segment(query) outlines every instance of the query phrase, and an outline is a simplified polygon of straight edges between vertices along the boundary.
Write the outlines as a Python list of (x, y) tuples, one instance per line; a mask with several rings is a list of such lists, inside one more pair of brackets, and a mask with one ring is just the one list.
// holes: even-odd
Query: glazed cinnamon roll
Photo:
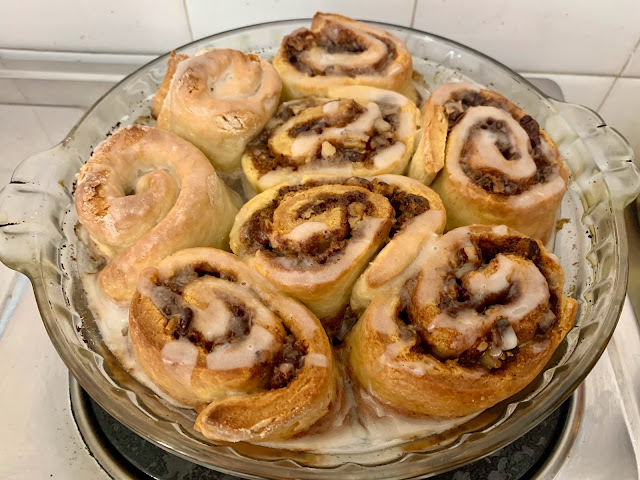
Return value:
[(99, 275), (99, 284), (103, 292), (112, 299), (119, 302), (129, 301), (133, 294), (141, 271), (180, 249), (196, 246), (228, 247), (228, 236), (240, 199), (219, 179), (207, 158), (193, 145), (170, 132), (141, 126), (132, 126), (121, 129), (98, 146), (77, 176), (77, 183), (74, 195), (79, 219), (100, 255), (108, 261)]
[(247, 143), (259, 133), (277, 108), (281, 90), (281, 82), (274, 68), (256, 55), (228, 49), (208, 49), (191, 57), (173, 52), (169, 60), (167, 74), (154, 99), (153, 114), (158, 120), (157, 127), (174, 133), (196, 145), (209, 159), (215, 168), (227, 173), (239, 167), (241, 157)]
[(348, 85), (365, 85), (392, 90), (399, 92), (417, 102), (417, 95), (412, 83), (412, 58), (405, 44), (400, 40), (381, 28), (335, 14), (316, 13), (312, 22), (311, 29), (300, 28), (284, 38), (274, 59), (273, 64), (283, 81), (283, 94), (286, 99), (314, 96), (324, 96), (332, 87)]
[(505, 224), (525, 234), (547, 242), (554, 227), (556, 212), (567, 188), (568, 171), (553, 141), (531, 116), (498, 93), (467, 83), (453, 83), (441, 86), (433, 92), (426, 105), (422, 138), (409, 168), (409, 175), (428, 184), (438, 174), (432, 187), (440, 196), (448, 212), (447, 229), (475, 223), (490, 224)]
[(329, 90), (328, 95), (334, 99), (313, 97), (286, 102), (281, 105), (262, 133), (249, 144), (242, 160), (243, 169), (249, 182), (259, 192), (276, 185), (287, 182), (307, 174), (331, 174), (339, 176), (369, 176), (390, 173), (403, 173), (414, 149), (414, 140), (418, 126), (419, 112), (413, 103), (405, 97), (395, 92), (368, 87), (342, 87)]
[(377, 295), (348, 336), (349, 366), (359, 385), (384, 405), (406, 414), (445, 417), (466, 416), (490, 407), (520, 391), (540, 373), (561, 341), (574, 324), (577, 302), (563, 295), (564, 275), (556, 257), (539, 242), (504, 226), (488, 226), (474, 225), (453, 230), (426, 246), (418, 274), (409, 277), (403, 287)]
[(392, 204), (385, 196), (376, 192), (391, 186), (376, 181), (354, 178), (335, 184), (328, 180), (309, 180), (303, 183), (274, 187), (258, 195), (245, 204), (237, 215), (230, 237), (232, 251), (247, 261), (278, 288), (303, 302), (316, 314), (331, 334), (339, 332), (344, 311), (348, 303), (353, 284), (388, 237), (396, 218)]
[(303, 432), (326, 414), (337, 390), (337, 375), (328, 338), (316, 317), (299, 303), (279, 293), (263, 278), (232, 254), (209, 248), (193, 248), (175, 253), (142, 274), (130, 308), (129, 331), (136, 355), (142, 368), (156, 385), (181, 403), (196, 407), (199, 413), (194, 427), (211, 440), (256, 442), (282, 440)]

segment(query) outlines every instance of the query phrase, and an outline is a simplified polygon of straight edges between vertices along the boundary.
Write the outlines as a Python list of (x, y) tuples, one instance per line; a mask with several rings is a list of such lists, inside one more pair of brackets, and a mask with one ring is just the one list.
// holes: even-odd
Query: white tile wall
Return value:
[(532, 1), (488, 0), (472, 2), (465, 0), (418, 0), (414, 27), (453, 39), (477, 49), (499, 60), (514, 69), (541, 72), (599, 74), (619, 74), (640, 35), (640, 5), (637, 0), (611, 0), (604, 2), (577, 0), (540, 0)]
[(636, 158), (640, 159), (640, 78), (618, 78), (603, 104), (600, 113), (607, 123), (620, 131), (630, 142), (636, 154)]
[(83, 113), (83, 110), (75, 108), (45, 107), (39, 107), (20, 105), (0, 105), (0, 145), (2, 145), (2, 156), (0, 160), (0, 187), (9, 183), (12, 172), (20, 162), (33, 155), (50, 148), (60, 142)]
[(595, 110), (599, 108), (616, 78), (612, 76), (569, 75), (548, 73), (533, 73), (521, 72), (528, 77), (539, 77), (548, 78), (556, 82), (562, 90), (566, 101), (583, 105)]
[(21, 0), (0, 2), (0, 48), (24, 48), (44, 50), (62, 50), (104, 52), (146, 52), (161, 53), (191, 40), (188, 21), (182, 0), (120, 0), (98, 1), (74, 0)]
[(626, 77), (640, 77), (640, 41), (634, 51), (627, 66), (622, 74)]
[(242, 1), (234, 0), (185, 0), (194, 38), (198, 39), (215, 33), (243, 26), (269, 21), (311, 17), (317, 11), (338, 13), (355, 18), (366, 20), (375, 20), (387, 23), (410, 26), (414, 4), (414, 0), (370, 0), (365, 3), (361, 1), (329, 0), (246, 0)]
[[(0, 1), (0, 48), (116, 53), (157, 54), (200, 37), (241, 26), (278, 19), (309, 17), (316, 11), (331, 11), (362, 19), (406, 25), (443, 35), (466, 44), (492, 56), (515, 69), (552, 78), (560, 84), (568, 101), (583, 104), (601, 112), (608, 123), (622, 131), (640, 153), (640, 132), (635, 113), (640, 105), (640, 0), (610, 0), (606, 2), (585, 2), (581, 0), (537, 0), (533, 2), (506, 0), (392, 0), (347, 1), (342, 0), (114, 0), (107, 2), (23, 0), (19, 2)], [(48, 91), (36, 80), (15, 80), (4, 78), (0, 71), (0, 102), (49, 103), (88, 105), (110, 84), (106, 81), (88, 86), (61, 80), (54, 92)], [(0, 51), (0, 70), (23, 68), (20, 64), (1, 62), (8, 57)], [(631, 78), (615, 80), (620, 75)]]

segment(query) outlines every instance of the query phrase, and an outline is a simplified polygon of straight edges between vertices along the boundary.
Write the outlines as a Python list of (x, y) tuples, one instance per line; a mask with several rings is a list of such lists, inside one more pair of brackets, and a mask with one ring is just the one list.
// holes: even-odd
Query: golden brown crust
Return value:
[(335, 14), (315, 13), (310, 30), (300, 28), (284, 38), (282, 44), (273, 61), (274, 66), (283, 80), (283, 95), (285, 99), (300, 98), (308, 96), (325, 96), (331, 87), (351, 85), (364, 85), (392, 90), (402, 94), (417, 102), (417, 94), (412, 82), (412, 58), (405, 44), (381, 28)]
[(197, 407), (199, 413), (195, 428), (212, 440), (261, 442), (286, 439), (305, 431), (325, 415), (337, 391), (337, 374), (328, 340), (317, 318), (300, 304), (280, 294), (234, 255), (214, 249), (196, 248), (177, 252), (143, 274), (130, 309), (129, 330), (139, 363), (154, 383), (181, 403)]
[(140, 272), (179, 249), (195, 246), (228, 247), (228, 235), (237, 206), (237, 198), (216, 175), (215, 171), (204, 155), (191, 144), (168, 132), (143, 126), (131, 126), (119, 130), (97, 147), (92, 156), (80, 171), (74, 197), (79, 219), (102, 255), (109, 261), (99, 275), (99, 285), (107, 296), (118, 302), (129, 301), (133, 295)]
[(153, 99), (151, 114), (153, 118), (157, 120), (161, 111), (165, 100), (170, 88), (172, 80), (175, 74), (178, 63), (190, 57), (185, 54), (177, 54), (173, 49), (167, 62), (167, 71), (161, 84)]
[(567, 187), (568, 171), (554, 143), (545, 131), (523, 110), (496, 92), (485, 90), (468, 83), (455, 83), (441, 86), (433, 92), (425, 107), (422, 136), (409, 168), (409, 175), (428, 184), (438, 175), (431, 187), (441, 196), (448, 213), (447, 230), (474, 223), (493, 224), (505, 224), (521, 232), (546, 242), (553, 231), (556, 213)]
[(230, 172), (239, 167), (242, 153), (247, 143), (259, 133), (276, 109), (281, 91), (281, 81), (273, 67), (256, 55), (229, 49), (207, 49), (190, 58), (183, 55), (172, 55), (169, 60), (167, 74), (154, 99), (154, 113), (158, 119), (158, 128), (168, 130), (191, 142), (202, 150), (216, 168), (225, 172)]
[[(399, 291), (378, 294), (348, 336), (350, 368), (362, 386), (383, 402), (410, 414), (449, 417), (460, 417), (484, 410), (520, 391), (540, 373), (561, 341), (573, 325), (577, 305), (575, 300), (562, 296), (563, 272), (557, 261), (541, 244), (507, 228), (476, 225), (451, 231), (430, 247), (431, 253), (422, 258), (422, 272)], [(457, 277), (463, 286), (459, 292), (448, 279)], [(488, 278), (474, 287), (478, 275), (484, 275)], [(478, 270), (468, 270), (464, 263), (475, 263)], [(456, 295), (468, 298), (466, 306)], [(547, 287), (537, 287), (542, 277)], [(539, 293), (546, 288), (549, 292), (546, 297)], [(492, 256), (491, 263), (482, 263)], [(499, 319), (508, 319), (509, 326)], [(467, 261), (460, 260), (468, 254)]]
[[(382, 175), (374, 178), (388, 184), (396, 189), (413, 202), (422, 198), (427, 202), (419, 201), (419, 204), (427, 204), (428, 208), (413, 215), (402, 223), (402, 228), (394, 233), (389, 242), (382, 249), (355, 283), (350, 300), (350, 305), (353, 311), (360, 312), (364, 310), (379, 291), (390, 287), (398, 281), (402, 281), (403, 274), (416, 258), (422, 244), (442, 234), (446, 221), (446, 213), (440, 197), (432, 190), (416, 180), (398, 175)], [(400, 205), (396, 212), (396, 218), (403, 209), (408, 207)]]

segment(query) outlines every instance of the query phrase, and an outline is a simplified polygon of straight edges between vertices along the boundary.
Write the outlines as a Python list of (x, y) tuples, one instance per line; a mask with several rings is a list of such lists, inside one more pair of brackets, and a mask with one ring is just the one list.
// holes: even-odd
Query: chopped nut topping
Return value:
[(324, 159), (332, 157), (336, 153), (336, 149), (330, 142), (326, 141), (322, 142), (321, 154)]

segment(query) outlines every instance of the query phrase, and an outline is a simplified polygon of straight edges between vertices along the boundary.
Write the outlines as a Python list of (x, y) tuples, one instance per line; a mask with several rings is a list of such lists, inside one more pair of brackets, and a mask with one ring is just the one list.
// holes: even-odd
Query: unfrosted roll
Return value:
[(170, 131), (196, 145), (209, 159), (216, 169), (228, 173), (238, 168), (246, 144), (260, 132), (276, 109), (281, 91), (281, 82), (277, 73), (271, 65), (256, 55), (229, 49), (207, 49), (191, 57), (173, 52), (169, 60), (167, 74), (154, 99), (153, 116), (157, 118), (157, 127)]
[(208, 159), (193, 145), (170, 132), (142, 126), (132, 126), (121, 129), (99, 145), (78, 174), (74, 197), (80, 223), (86, 228), (92, 241), (108, 262), (99, 274), (99, 286), (108, 297), (119, 302), (128, 302), (134, 293), (139, 274), (145, 269), (180, 249), (196, 246), (210, 246), (228, 249), (228, 236), (240, 200), (218, 177)]
[(234, 442), (241, 441), (255, 442), (283, 440), (304, 432), (327, 413), (337, 391), (337, 375), (328, 338), (316, 317), (299, 303), (277, 292), (267, 281), (234, 255), (216, 249), (195, 248), (177, 252), (142, 274), (130, 308), (129, 331), (137, 358), (144, 371), (158, 387), (181, 403), (196, 407), (199, 413), (194, 427), (209, 439)]
[(539, 242), (504, 226), (474, 225), (453, 230), (425, 246), (416, 272), (409, 275), (401, 288), (387, 290), (377, 295), (349, 334), (347, 340), (350, 369), (360, 386), (382, 403), (406, 414), (442, 417), (461, 417), (482, 411), (515, 394), (529, 384), (543, 369), (561, 341), (574, 324), (577, 302), (563, 295), (564, 275), (556, 257)]
[(311, 97), (283, 103), (260, 135), (248, 145), (242, 160), (243, 169), (249, 182), (259, 192), (276, 185), (298, 179), (307, 174), (329, 174), (337, 176), (370, 176), (389, 173), (403, 173), (413, 153), (419, 118), (419, 111), (409, 99), (395, 92), (369, 87), (342, 87), (329, 90), (327, 94), (330, 98)]
[(283, 94), (286, 99), (326, 95), (329, 90), (337, 86), (358, 85), (366, 85), (395, 91), (407, 96), (417, 102), (417, 96), (412, 81), (412, 58), (405, 44), (382, 28), (335, 14), (315, 13), (310, 29), (300, 28), (285, 37), (273, 61), (275, 67), (283, 81)]
[(500, 94), (468, 83), (450, 83), (435, 89), (426, 105), (421, 139), (409, 168), (409, 175), (428, 184), (436, 177), (431, 186), (440, 196), (448, 212), (447, 229), (476, 223), (489, 224), (505, 224), (525, 234), (546, 242), (554, 229), (556, 212), (567, 189), (568, 171), (553, 141), (531, 116)]

